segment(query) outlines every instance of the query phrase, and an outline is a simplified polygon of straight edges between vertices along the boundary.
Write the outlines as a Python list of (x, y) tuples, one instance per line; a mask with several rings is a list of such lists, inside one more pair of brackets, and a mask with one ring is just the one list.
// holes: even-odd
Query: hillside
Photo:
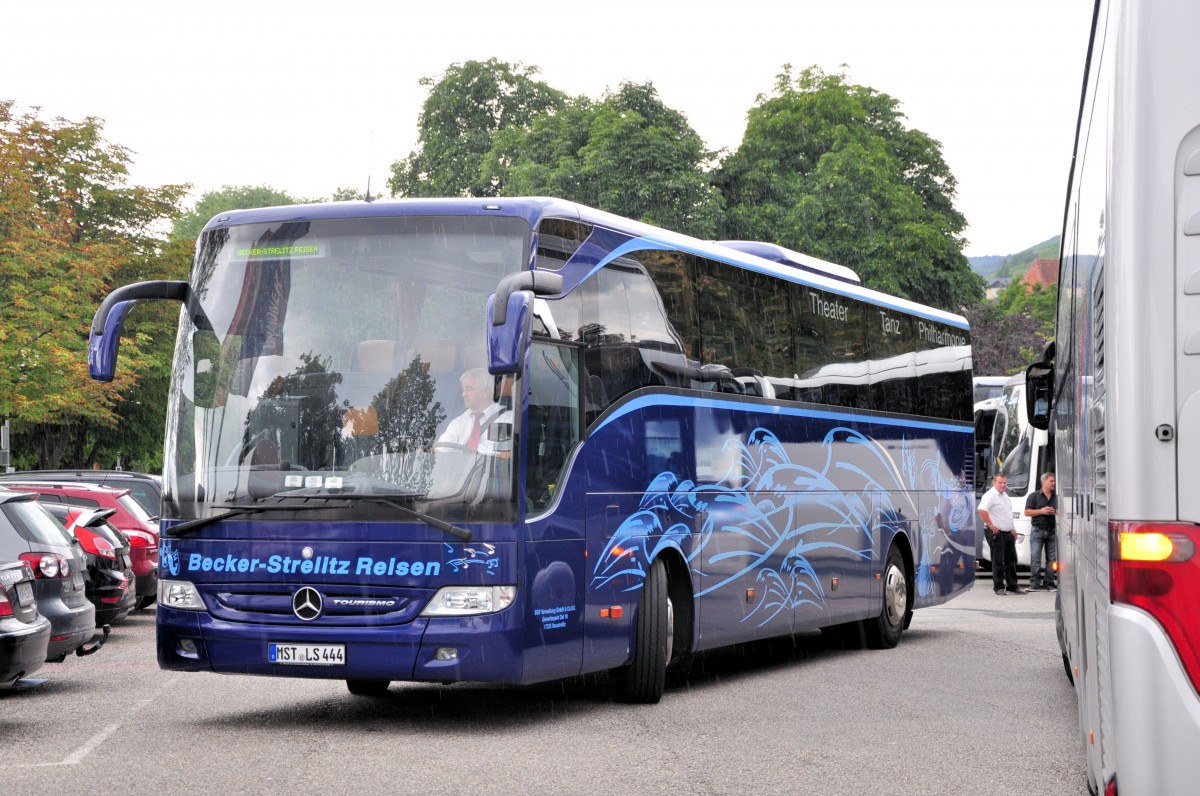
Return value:
[(974, 272), (989, 280), (996, 279), (1019, 278), (1025, 274), (1033, 260), (1041, 258), (1058, 258), (1060, 237), (1056, 236), (1020, 252), (1006, 256), (994, 255), (967, 258)]

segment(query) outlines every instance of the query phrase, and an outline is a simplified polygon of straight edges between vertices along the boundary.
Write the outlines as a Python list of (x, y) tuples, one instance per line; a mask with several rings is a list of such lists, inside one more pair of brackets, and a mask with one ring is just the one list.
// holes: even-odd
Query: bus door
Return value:
[(584, 610), (587, 570), (583, 540), (582, 494), (587, 480), (578, 473), (572, 478), (567, 469), (570, 456), (579, 439), (580, 419), (576, 348), (536, 340), (531, 347), (528, 365), (528, 397), (527, 418), (522, 431), (525, 509), (531, 520), (526, 524), (525, 581), (528, 585), (525, 620), (526, 650), (523, 680), (530, 682), (578, 674), (583, 657)]

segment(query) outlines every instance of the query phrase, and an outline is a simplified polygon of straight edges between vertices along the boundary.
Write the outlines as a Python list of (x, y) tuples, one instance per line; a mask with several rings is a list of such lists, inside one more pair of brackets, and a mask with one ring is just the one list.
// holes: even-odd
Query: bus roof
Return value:
[[(970, 327), (963, 316), (860, 286), (853, 270), (770, 244), (758, 244), (755, 250), (781, 259), (767, 259), (738, 245), (702, 240), (575, 203), (550, 197), (401, 199), (320, 203), (237, 210), (221, 213), (207, 223), (205, 230), (243, 224), (349, 218), (390, 217), (420, 215), (496, 215), (522, 217), (534, 229), (544, 217), (564, 218), (611, 229), (665, 248), (676, 249), (794, 282), (799, 282), (850, 297), (854, 297), (966, 330)], [(744, 245), (755, 242), (731, 242)]]

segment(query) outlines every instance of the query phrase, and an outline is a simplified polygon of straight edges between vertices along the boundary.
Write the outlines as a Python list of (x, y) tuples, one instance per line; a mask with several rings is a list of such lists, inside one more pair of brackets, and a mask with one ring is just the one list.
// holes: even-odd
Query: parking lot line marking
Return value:
[(135, 714), (145, 706), (153, 701), (177, 680), (179, 675), (175, 675), (169, 679), (161, 686), (149, 695), (134, 703), (133, 707), (122, 717), (121, 721), (109, 725), (94, 735), (74, 752), (62, 761), (62, 765), (77, 765), (85, 759), (89, 753), (101, 744)]
[(135, 702), (132, 706), (118, 722), (107, 725), (94, 735), (78, 748), (61, 761), (55, 762), (0, 764), (0, 770), (20, 768), (49, 767), (77, 765), (84, 761), (91, 752), (102, 744), (141, 709), (152, 702), (178, 679), (178, 674), (169, 679), (161, 686), (149, 695)]

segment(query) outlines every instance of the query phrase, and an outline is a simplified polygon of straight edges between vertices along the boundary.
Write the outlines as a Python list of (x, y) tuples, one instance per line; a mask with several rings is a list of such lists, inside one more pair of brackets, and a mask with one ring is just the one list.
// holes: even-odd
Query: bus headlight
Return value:
[(422, 612), (421, 616), (461, 616), (494, 613), (508, 607), (515, 600), (516, 586), (457, 586), (441, 588), (430, 601)]
[(191, 582), (165, 579), (160, 579), (158, 583), (157, 602), (162, 606), (184, 610), (192, 610), (196, 611), (205, 610), (205, 606), (197, 589)]

